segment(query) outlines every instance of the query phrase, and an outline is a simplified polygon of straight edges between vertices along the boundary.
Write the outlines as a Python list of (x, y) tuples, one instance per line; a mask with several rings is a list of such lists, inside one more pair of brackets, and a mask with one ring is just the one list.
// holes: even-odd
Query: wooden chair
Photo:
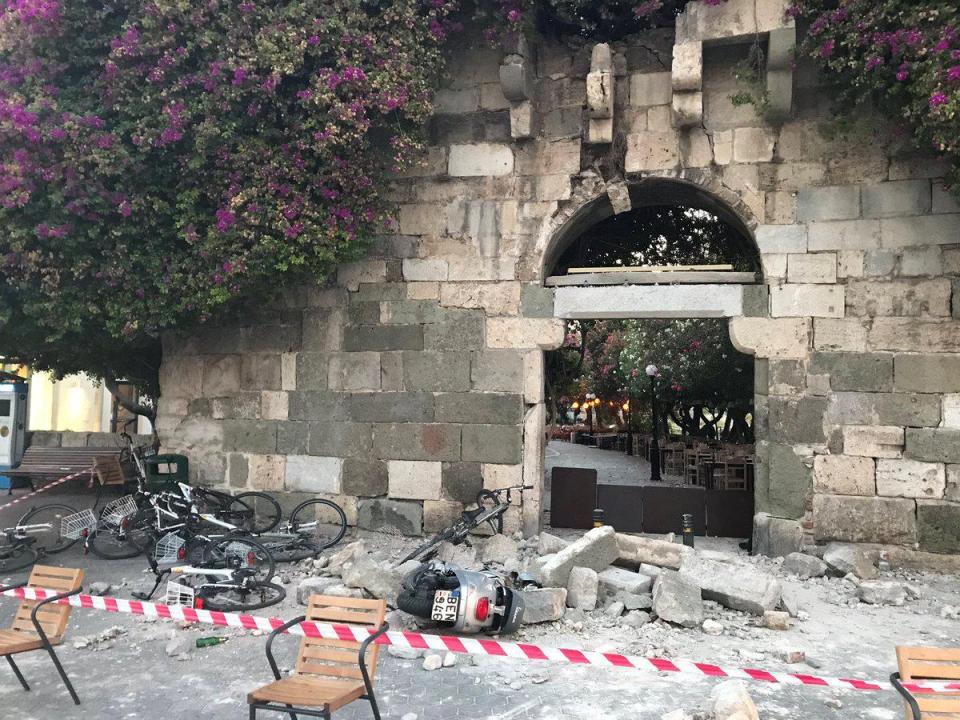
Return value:
[(60, 599), (80, 593), (84, 570), (35, 565), (27, 582), (3, 588), (5, 590), (26, 586), (56, 590), (62, 592), (41, 601), (25, 600), (21, 602), (10, 629), (0, 631), (0, 656), (4, 656), (25, 691), (29, 691), (30, 687), (11, 656), (17, 654), (42, 649), (49, 654), (57, 671), (67, 688), (75, 704), (79, 705), (80, 701), (52, 646), (61, 645), (72, 608), (68, 605), (50, 605)]
[(896, 648), (899, 671), (891, 675), (890, 682), (905, 699), (907, 720), (960, 720), (960, 692), (914, 695), (903, 686), (903, 682), (930, 680), (960, 680), (960, 648), (905, 647), (901, 646)]
[[(374, 719), (381, 720), (373, 686), (380, 646), (370, 644), (389, 629), (385, 619), (386, 601), (312, 595), (306, 615), (293, 619), (271, 633), (266, 643), (266, 653), (275, 681), (248, 694), (249, 718), (254, 720), (257, 709), (288, 713), (295, 720), (297, 713), (329, 720), (332, 712), (358, 699), (370, 701)], [(346, 623), (377, 630), (362, 642), (322, 638), (303, 637), (293, 674), (286, 678), (282, 677), (272, 653), (272, 644), (278, 634), (305, 620), (327, 623)]]

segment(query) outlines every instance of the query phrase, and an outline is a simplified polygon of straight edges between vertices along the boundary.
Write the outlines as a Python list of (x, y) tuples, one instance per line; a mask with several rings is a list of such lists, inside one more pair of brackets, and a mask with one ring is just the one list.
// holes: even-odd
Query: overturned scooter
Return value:
[(456, 565), (434, 561), (422, 565), (404, 578), (397, 602), (399, 609), (421, 618), (434, 621), (442, 627), (465, 633), (487, 632), (497, 634), (513, 633), (521, 624), (524, 608), (523, 593), (511, 588), (497, 573), (466, 570)]

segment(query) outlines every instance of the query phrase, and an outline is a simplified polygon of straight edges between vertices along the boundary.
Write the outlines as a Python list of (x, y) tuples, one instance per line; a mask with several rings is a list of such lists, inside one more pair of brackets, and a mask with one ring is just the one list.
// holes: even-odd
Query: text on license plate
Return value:
[(438, 590), (435, 593), (432, 609), (431, 619), (435, 621), (450, 622), (456, 622), (460, 595), (459, 590)]

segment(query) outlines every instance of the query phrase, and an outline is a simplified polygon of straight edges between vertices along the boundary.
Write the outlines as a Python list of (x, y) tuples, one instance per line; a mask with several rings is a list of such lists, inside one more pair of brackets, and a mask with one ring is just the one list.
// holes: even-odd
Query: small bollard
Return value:
[(694, 523), (692, 514), (685, 513), (681, 515), (682, 535), (683, 544), (690, 547), (694, 547)]
[(604, 522), (604, 510), (599, 508), (593, 510), (593, 527), (596, 528), (602, 527), (605, 523)]

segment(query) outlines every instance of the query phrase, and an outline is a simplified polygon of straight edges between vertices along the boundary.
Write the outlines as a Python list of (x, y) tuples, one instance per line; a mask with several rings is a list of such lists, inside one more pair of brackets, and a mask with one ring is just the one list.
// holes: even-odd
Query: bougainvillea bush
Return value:
[(323, 276), (340, 260), (353, 257), (390, 216), (380, 191), (388, 178), (415, 160), (447, 34), (453, 29), (449, 0), (245, 0), (0, 0), (0, 250), (0, 354), (60, 372), (84, 370), (105, 376), (125, 375), (149, 387), (156, 380), (157, 336), (164, 329), (204, 320), (238, 298), (276, 287), (297, 272)]
[(838, 93), (838, 107), (847, 109), (848, 113), (869, 112), (875, 108), (898, 124), (903, 131), (911, 133), (921, 148), (945, 159), (949, 170), (948, 182), (956, 189), (960, 186), (960, 13), (956, 0), (842, 0), (800, 0), (789, 12), (810, 22), (803, 49), (824, 65), (824, 78)]

